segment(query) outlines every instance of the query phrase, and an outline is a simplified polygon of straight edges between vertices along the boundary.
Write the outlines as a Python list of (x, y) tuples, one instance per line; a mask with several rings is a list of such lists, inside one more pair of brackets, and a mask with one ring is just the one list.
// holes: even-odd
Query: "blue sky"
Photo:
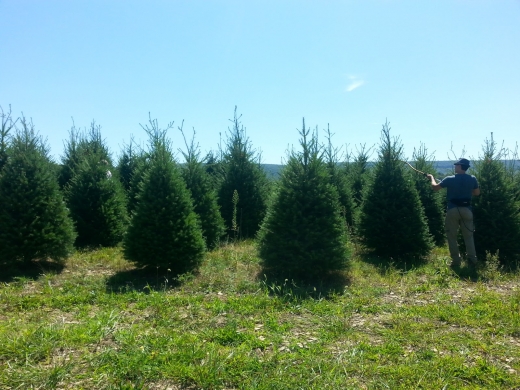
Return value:
[[(353, 1), (231, 0), (184, 1), (82, 0), (0, 0), (0, 106), (6, 111), (10, 104), (15, 115), (30, 117), (39, 133), (46, 137), (56, 160), (63, 154), (63, 145), (73, 122), (82, 129), (95, 120), (115, 158), (131, 137), (143, 144), (147, 138), (140, 125), (147, 123), (149, 113), (163, 126), (174, 120), (177, 127), (184, 120), (184, 130), (189, 134), (194, 127), (202, 153), (217, 148), (221, 134), (224, 139), (236, 105), (253, 146), (261, 152), (265, 163), (280, 163), (291, 145), (297, 146), (303, 116), (308, 126), (322, 130), (330, 125), (334, 145), (355, 151), (360, 144), (378, 145), (383, 122), (388, 119), (394, 136), (400, 136), (407, 158), (423, 143), (438, 161), (460, 156), (477, 157), (486, 138), (493, 132), (495, 140), (513, 149), (520, 136), (520, 0)], [(175, 128), (168, 134), (176, 147), (183, 147), (181, 133)]]

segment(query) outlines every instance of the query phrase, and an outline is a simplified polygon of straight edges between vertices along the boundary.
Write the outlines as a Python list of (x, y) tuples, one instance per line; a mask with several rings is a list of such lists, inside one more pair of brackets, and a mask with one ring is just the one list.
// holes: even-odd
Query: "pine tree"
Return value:
[(498, 149), (492, 136), (491, 139), (485, 141), (482, 158), (474, 164), (475, 173), (481, 190), (481, 195), (473, 198), (473, 204), (475, 228), (475, 244), (479, 258), (485, 260), (487, 252), (494, 254), (498, 253), (501, 263), (505, 265), (513, 265), (520, 257), (520, 205), (515, 199), (515, 185), (511, 177), (506, 176), (506, 168), (503, 162), (504, 151)]
[(240, 124), (240, 118), (237, 114), (235, 106), (234, 120), (232, 120), (233, 126), (229, 129), (226, 149), (223, 153), (222, 166), (223, 177), (218, 194), (218, 200), (221, 207), (221, 213), (229, 230), (231, 228), (233, 213), (233, 197), (234, 191), (238, 192), (239, 199), (237, 220), (240, 238), (251, 238), (255, 236), (265, 215), (267, 204), (268, 182), (266, 175), (260, 164), (259, 157), (252, 149), (250, 141), (246, 136), (244, 127)]
[(126, 206), (126, 199), (122, 185), (117, 178), (113, 178), (111, 172), (115, 169), (111, 166), (108, 149), (101, 138), (100, 127), (92, 124), (88, 137), (76, 137), (71, 133), (70, 151), (74, 150), (74, 153), (68, 153), (67, 156), (71, 157), (63, 167), (62, 172), (67, 172), (67, 165), (70, 169), (71, 176), (67, 181), (64, 189), (65, 197), (78, 233), (75, 245), (79, 247), (114, 246), (122, 241), (128, 222)]
[(259, 234), (259, 251), (265, 271), (273, 271), (284, 277), (304, 279), (312, 279), (321, 278), (331, 271), (346, 269), (347, 263), (345, 224), (340, 212), (340, 207), (336, 188), (330, 184), (330, 176), (317, 142), (316, 135), (310, 136), (303, 121), (300, 143), (303, 151), (291, 153), (287, 163), (282, 172), (277, 192), (273, 199)]
[(0, 179), (0, 248), (0, 260), (9, 263), (16, 261), (28, 262), (34, 260), (51, 258), (57, 261), (63, 261), (73, 249), (73, 244), (75, 237), (73, 224), (63, 200), (57, 180), (54, 174), (47, 146), (41, 138), (35, 133), (33, 124), (22, 117), (19, 125), (8, 149), (8, 158)]
[(389, 123), (387, 121), (383, 126), (378, 160), (374, 168), (374, 176), (363, 196), (363, 201), (358, 231), (364, 244), (377, 255), (393, 258), (402, 258), (426, 255), (431, 247), (431, 241), (422, 206), (418, 194), (410, 177), (410, 173), (405, 171), (402, 161), (402, 146), (397, 138), (391, 139)]
[(199, 220), (194, 211), (190, 195), (172, 155), (170, 146), (166, 136), (166, 131), (172, 127), (171, 123), (166, 130), (160, 130), (157, 121), (150, 119), (150, 126), (144, 127), (150, 137), (149, 166), (144, 172), (142, 180), (139, 185), (140, 191), (137, 197), (137, 203), (124, 242), (124, 249), (125, 257), (140, 266), (154, 266), (169, 270), (176, 274), (180, 274), (196, 269), (204, 258), (205, 247)]
[(338, 193), (341, 210), (341, 213), (350, 229), (354, 224), (354, 203), (350, 186), (343, 168), (341, 168), (339, 158), (339, 149), (332, 147), (332, 135), (329, 126), (326, 131), (327, 143), (326, 147), (324, 148), (325, 152), (325, 160), (330, 178), (330, 182), (336, 189)]
[(182, 170), (182, 176), (191, 194), (195, 213), (200, 217), (202, 232), (208, 249), (213, 249), (220, 241), (225, 232), (224, 221), (220, 213), (216, 193), (212, 187), (209, 176), (205, 171), (203, 163), (200, 159), (200, 153), (199, 146), (194, 144), (195, 130), (192, 139), (190, 143), (187, 142), (181, 126), (180, 130), (183, 136), (186, 146), (186, 151), (181, 151), (186, 161)]
[[(424, 210), (430, 234), (435, 245), (440, 247), (445, 244), (444, 222), (444, 209), (442, 201), (442, 194), (439, 192), (432, 191), (430, 181), (421, 174), (413, 174), (414, 183)], [(422, 172), (435, 174), (436, 170), (431, 158), (428, 154), (427, 149), (425, 145), (421, 145), (418, 150), (414, 150), (412, 158), (415, 162), (415, 168)]]

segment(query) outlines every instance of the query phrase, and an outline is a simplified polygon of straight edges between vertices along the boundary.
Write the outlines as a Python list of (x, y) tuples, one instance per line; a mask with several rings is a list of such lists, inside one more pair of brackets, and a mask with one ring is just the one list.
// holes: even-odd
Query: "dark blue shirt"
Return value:
[(452, 199), (466, 199), (471, 200), (472, 194), (473, 189), (479, 188), (478, 182), (475, 176), (467, 174), (454, 174), (456, 175), (449, 176), (445, 178), (439, 183), (442, 188), (447, 188), (448, 209), (458, 206), (451, 202)]

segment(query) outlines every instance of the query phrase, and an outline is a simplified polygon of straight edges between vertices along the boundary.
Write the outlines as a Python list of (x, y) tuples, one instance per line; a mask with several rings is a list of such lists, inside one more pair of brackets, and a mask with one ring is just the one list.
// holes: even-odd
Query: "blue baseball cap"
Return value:
[(470, 161), (464, 158), (460, 158), (458, 161), (453, 164), (454, 165), (465, 165), (469, 167), (470, 165)]

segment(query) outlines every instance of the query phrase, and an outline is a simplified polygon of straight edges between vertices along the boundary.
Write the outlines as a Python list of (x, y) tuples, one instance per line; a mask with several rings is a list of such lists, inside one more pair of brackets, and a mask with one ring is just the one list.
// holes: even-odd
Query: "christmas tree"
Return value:
[(0, 259), (7, 263), (18, 261), (28, 262), (34, 260), (50, 258), (59, 261), (63, 261), (73, 249), (75, 234), (72, 221), (63, 200), (50, 158), (48, 148), (39, 136), (35, 133), (33, 124), (22, 117), (20, 121), (20, 125), (12, 139), (7, 150), (7, 161), (0, 175), (0, 240)]
[(195, 133), (190, 143), (187, 142), (181, 127), (186, 146), (186, 151), (182, 151), (185, 161), (182, 168), (182, 176), (191, 194), (195, 213), (200, 217), (202, 231), (207, 247), (212, 250), (219, 242), (221, 238), (225, 233), (224, 221), (220, 213), (216, 193), (212, 187), (210, 177), (204, 168), (204, 164), (200, 159), (200, 155), (199, 146), (194, 144)]
[(276, 194), (271, 203), (265, 220), (262, 225), (259, 235), (259, 249), (264, 269), (268, 272), (274, 272), (287, 278), (314, 279), (324, 277), (328, 272), (346, 269), (347, 261), (345, 222), (341, 214), (337, 190), (330, 182), (330, 176), (316, 139), (316, 135), (311, 135), (304, 122), (300, 135), (301, 152), (292, 152), (282, 173)]
[(520, 257), (520, 205), (515, 198), (516, 190), (513, 177), (507, 175), (503, 160), (505, 151), (502, 149), (498, 150), (496, 143), (491, 136), (491, 140), (486, 140), (483, 149), (483, 155), (480, 160), (474, 164), (475, 174), (478, 180), (481, 191), (480, 196), (474, 197), (473, 202), (475, 229), (474, 238), (478, 256), (483, 261), (486, 257), (486, 253), (497, 254), (502, 264), (512, 266)]
[(222, 179), (218, 194), (218, 200), (221, 207), (221, 214), (225, 221), (227, 228), (231, 230), (235, 205), (233, 203), (233, 195), (236, 190), (239, 197), (239, 202), (236, 206), (239, 238), (251, 238), (255, 236), (265, 215), (267, 204), (268, 182), (266, 175), (260, 164), (259, 157), (253, 150), (250, 142), (246, 135), (235, 108), (232, 128), (229, 130), (226, 149), (223, 153), (222, 164)]
[(383, 126), (378, 159), (374, 168), (374, 177), (364, 192), (363, 201), (358, 230), (361, 240), (367, 248), (371, 250), (377, 255), (387, 257), (389, 261), (393, 258), (403, 258), (427, 255), (432, 245), (422, 205), (409, 172), (405, 171), (402, 154), (402, 146), (397, 138), (391, 138), (389, 125), (387, 121)]
[(160, 130), (156, 120), (150, 120), (150, 126), (146, 128), (150, 138), (149, 165), (145, 171), (139, 185), (140, 190), (137, 196), (137, 201), (124, 242), (124, 249), (125, 257), (140, 266), (153, 266), (172, 271), (174, 275), (191, 271), (197, 268), (204, 256), (205, 246), (199, 220), (193, 209), (189, 191), (173, 158), (170, 145), (166, 137), (166, 130)]

